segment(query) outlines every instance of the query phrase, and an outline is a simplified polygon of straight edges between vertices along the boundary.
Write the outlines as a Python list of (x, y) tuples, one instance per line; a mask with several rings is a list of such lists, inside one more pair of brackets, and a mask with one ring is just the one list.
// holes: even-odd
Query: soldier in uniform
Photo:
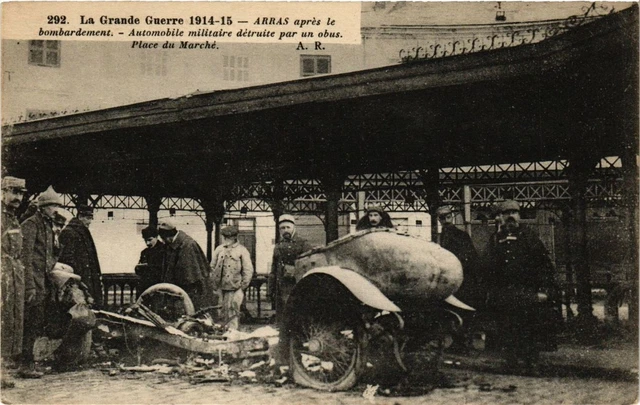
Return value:
[(308, 241), (296, 235), (295, 219), (292, 215), (284, 214), (279, 217), (278, 226), (280, 236), (280, 240), (274, 249), (271, 272), (269, 278), (269, 285), (272, 296), (272, 302), (275, 302), (277, 324), (281, 324), (286, 302), (295, 284), (294, 272), (295, 268), (295, 261), (298, 256), (312, 248)]
[(561, 318), (554, 303), (558, 298), (559, 291), (555, 278), (554, 268), (546, 249), (535, 233), (520, 223), (519, 204), (512, 200), (508, 200), (499, 205), (503, 223), (490, 248), (490, 287), (489, 303), (500, 317), (498, 321), (499, 331), (507, 365), (511, 369), (519, 369), (521, 360), (527, 372), (535, 373), (540, 351), (551, 351), (557, 349), (556, 334), (558, 322)]
[[(1, 205), (2, 227), (2, 241), (1, 300), (1, 322), (0, 326), (1, 338), (0, 342), (2, 362), (2, 388), (11, 388), (13, 384), (6, 375), (6, 363), (19, 356), (22, 350), (25, 292), (25, 280), (24, 267), (20, 259), (20, 255), (22, 247), (22, 236), (20, 226), (15, 214), (23, 199), (26, 191), (25, 180), (9, 176), (2, 178), (2, 200)], [(27, 299), (33, 300), (33, 289)]]

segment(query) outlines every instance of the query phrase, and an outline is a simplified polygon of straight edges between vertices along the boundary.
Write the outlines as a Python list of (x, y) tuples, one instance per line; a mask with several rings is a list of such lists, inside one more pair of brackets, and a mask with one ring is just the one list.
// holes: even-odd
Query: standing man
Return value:
[(285, 304), (295, 284), (295, 261), (298, 256), (312, 248), (308, 241), (300, 237), (296, 233), (295, 220), (293, 216), (288, 214), (284, 214), (279, 217), (278, 227), (280, 236), (280, 240), (274, 249), (271, 272), (269, 278), (269, 286), (272, 297), (272, 302), (275, 302), (276, 316), (277, 325), (280, 325), (283, 319)]
[(58, 261), (72, 267), (75, 274), (79, 275), (83, 283), (89, 288), (89, 292), (94, 301), (94, 307), (98, 308), (102, 307), (103, 296), (101, 274), (100, 266), (94, 241), (90, 232), (89, 227), (93, 219), (93, 207), (82, 204), (76, 206), (77, 212), (76, 217), (72, 218), (60, 234), (61, 253)]
[(211, 264), (212, 272), (213, 285), (216, 290), (220, 290), (220, 295), (222, 299), (222, 318), (230, 330), (237, 330), (239, 325), (239, 320), (240, 310), (244, 297), (244, 290), (249, 287), (253, 274), (254, 270), (249, 251), (242, 245), (238, 241), (238, 228), (234, 226), (227, 226), (221, 229), (221, 234), (223, 238), (222, 244), (215, 249), (213, 253), (213, 259)]
[(136, 274), (140, 277), (140, 283), (137, 290), (137, 296), (141, 294), (148, 288), (155, 284), (162, 282), (162, 269), (165, 251), (165, 245), (159, 240), (158, 231), (155, 227), (150, 226), (142, 229), (142, 237), (147, 247), (141, 253), (138, 265), (135, 269)]
[(209, 299), (214, 292), (206, 290), (206, 281), (209, 277), (210, 267), (205, 255), (198, 243), (188, 235), (182, 231), (177, 230), (175, 226), (170, 221), (165, 221), (159, 224), (158, 232), (165, 244), (166, 248), (165, 260), (164, 260), (162, 281), (174, 284), (185, 290), (192, 300), (197, 309), (202, 309), (210, 304)]
[(465, 232), (457, 228), (454, 224), (454, 216), (450, 207), (446, 206), (442, 206), (437, 209), (436, 214), (442, 228), (438, 238), (439, 245), (454, 254), (462, 264), (463, 270), (463, 283), (455, 295), (459, 299), (465, 303), (473, 307), (480, 305), (484, 302), (484, 296), (479, 272), (480, 270), (480, 260), (477, 252), (469, 235)]
[(520, 368), (519, 361), (523, 361), (526, 372), (535, 373), (540, 351), (557, 350), (556, 333), (559, 319), (559, 315), (555, 310), (553, 303), (558, 297), (559, 290), (555, 280), (554, 268), (546, 249), (535, 233), (520, 223), (520, 208), (516, 201), (508, 200), (499, 205), (503, 224), (498, 232), (491, 248), (490, 291), (489, 302), (503, 317), (497, 321), (501, 330), (503, 350), (508, 368)]
[(22, 355), (22, 365), (17, 376), (24, 378), (40, 378), (43, 374), (36, 371), (33, 351), (35, 342), (37, 338), (44, 335), (47, 316), (46, 311), (51, 288), (48, 278), (48, 274), (53, 268), (57, 260), (55, 249), (52, 220), (62, 204), (62, 197), (50, 186), (47, 190), (41, 193), (37, 199), (38, 211), (32, 216), (26, 219), (21, 225), (23, 240), (21, 255), (21, 260), (25, 268), (25, 313)]
[(2, 251), (1, 268), (1, 320), (0, 328), (1, 338), (0, 343), (2, 362), (2, 388), (10, 388), (14, 384), (6, 377), (6, 363), (13, 360), (21, 354), (22, 348), (24, 313), (24, 305), (26, 300), (32, 300), (34, 291), (30, 289), (30, 296), (25, 298), (25, 280), (24, 267), (20, 259), (22, 244), (22, 236), (20, 226), (15, 214), (23, 199), (26, 191), (26, 183), (24, 179), (8, 176), (2, 179), (1, 185), (2, 191), (1, 213), (2, 219), (2, 238), (1, 247)]
[[(462, 264), (463, 272), (463, 281), (461, 286), (455, 294), (456, 298), (476, 309), (485, 303), (485, 294), (484, 289), (481, 284), (480, 271), (480, 260), (477, 252), (469, 235), (465, 232), (457, 228), (454, 224), (454, 214), (449, 206), (443, 206), (436, 209), (436, 214), (442, 229), (438, 237), (438, 242), (440, 246), (454, 254)], [(454, 340), (451, 349), (466, 352), (469, 350), (471, 324), (475, 314), (475, 311), (465, 311), (459, 315), (463, 316), (464, 322), (460, 331), (454, 336)]]
[(382, 207), (376, 206), (371, 206), (366, 210), (366, 215), (361, 218), (358, 222), (356, 226), (356, 231), (374, 228), (386, 228), (393, 229), (394, 227), (391, 220), (389, 214), (384, 211)]

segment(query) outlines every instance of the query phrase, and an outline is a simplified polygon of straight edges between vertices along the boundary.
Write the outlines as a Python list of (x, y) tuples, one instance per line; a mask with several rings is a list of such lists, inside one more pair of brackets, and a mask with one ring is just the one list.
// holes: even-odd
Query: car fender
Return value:
[(319, 267), (311, 270), (306, 273), (303, 278), (311, 276), (314, 274), (325, 274), (333, 277), (346, 287), (358, 300), (367, 305), (377, 309), (393, 312), (401, 312), (401, 309), (384, 295), (377, 287), (368, 280), (359, 274), (351, 270), (342, 268), (337, 266), (327, 266), (325, 267)]

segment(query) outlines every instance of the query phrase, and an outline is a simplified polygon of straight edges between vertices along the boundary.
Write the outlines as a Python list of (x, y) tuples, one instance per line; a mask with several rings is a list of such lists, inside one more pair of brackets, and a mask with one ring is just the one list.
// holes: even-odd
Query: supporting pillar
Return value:
[(160, 209), (162, 199), (158, 196), (146, 196), (145, 199), (147, 205), (147, 209), (149, 214), (149, 226), (157, 228), (158, 224), (158, 213)]
[(631, 331), (636, 334), (636, 339), (638, 338), (639, 316), (638, 274), (640, 274), (639, 261), (639, 223), (638, 212), (640, 208), (638, 192), (639, 176), (638, 156), (636, 143), (635, 148), (627, 148), (625, 153), (622, 156), (623, 180), (623, 203), (626, 213), (624, 214), (627, 219), (629, 240), (629, 259), (630, 273), (626, 274), (626, 279), (631, 289), (631, 296), (629, 300), (629, 326)]
[(220, 243), (220, 230), (223, 217), (225, 213), (224, 200), (218, 196), (210, 196), (204, 198), (200, 201), (201, 205), (205, 212), (205, 225), (207, 237), (206, 255), (208, 260), (211, 261), (214, 246), (217, 247)]
[(322, 179), (322, 183), (325, 190), (326, 199), (325, 214), (326, 243), (329, 243), (339, 238), (338, 222), (339, 216), (339, 202), (341, 198), (342, 191), (342, 187), (344, 183), (344, 176), (337, 174), (333, 174)]
[(586, 223), (586, 190), (589, 177), (595, 166), (597, 159), (581, 156), (571, 159), (567, 172), (569, 180), (569, 189), (571, 196), (571, 204), (569, 220), (569, 231), (570, 261), (575, 273), (577, 285), (578, 319), (583, 322), (591, 323), (597, 319), (593, 314), (590, 273), (587, 244)]
[(427, 170), (421, 171), (421, 175), (424, 186), (425, 187), (427, 202), (431, 219), (431, 239), (434, 243), (438, 241), (438, 222), (436, 212), (442, 203), (439, 192), (439, 170), (437, 166), (430, 166)]
[(280, 241), (279, 222), (279, 218), (284, 212), (284, 193), (283, 182), (280, 180), (274, 182), (271, 199), (267, 200), (267, 202), (271, 208), (274, 219), (275, 225), (275, 232), (274, 239), (276, 244)]
[(463, 218), (464, 222), (465, 230), (470, 237), (472, 232), (471, 219), (471, 193), (470, 186), (464, 184), (463, 188), (464, 204), (464, 214)]

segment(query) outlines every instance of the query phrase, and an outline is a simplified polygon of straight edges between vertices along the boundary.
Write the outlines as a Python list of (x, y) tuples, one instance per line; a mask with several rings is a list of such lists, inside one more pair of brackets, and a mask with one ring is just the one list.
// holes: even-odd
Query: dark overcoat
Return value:
[(24, 315), (25, 284), (24, 267), (20, 259), (20, 255), (22, 247), (22, 238), (20, 226), (15, 215), (2, 203), (1, 207), (2, 225), (2, 240), (1, 244), (2, 256), (1, 265), (2, 299), (0, 332), (1, 336), (1, 354), (3, 358), (20, 354), (22, 350), (23, 329)]
[(306, 240), (294, 234), (291, 239), (281, 239), (274, 249), (271, 272), (269, 278), (269, 286), (271, 293), (272, 299), (275, 303), (276, 309), (276, 315), (279, 321), (283, 314), (284, 306), (292, 289), (295, 284), (295, 280), (292, 273), (286, 270), (293, 267), (298, 256), (312, 248), (311, 244)]
[(175, 284), (185, 290), (190, 296), (197, 307), (202, 307), (207, 305), (212, 291), (207, 291), (207, 282), (210, 271), (210, 267), (205, 254), (198, 243), (184, 232), (179, 231), (174, 238), (172, 242), (166, 245), (163, 275), (163, 282)]
[(94, 300), (94, 306), (98, 307), (102, 306), (103, 297), (101, 271), (97, 253), (94, 241), (88, 228), (78, 218), (73, 218), (62, 231), (59, 238), (61, 246), (61, 252), (58, 261), (69, 265), (74, 269), (74, 273), (80, 276), (82, 281), (89, 289), (91, 295)]
[(44, 215), (39, 210), (33, 215), (22, 222), (21, 227), (23, 241), (21, 255), (21, 261), (25, 268), (25, 291), (35, 290), (35, 296), (34, 305), (43, 303), (48, 297), (49, 290), (47, 277), (57, 260), (54, 241), (54, 235), (51, 224), (51, 220)]
[(463, 270), (463, 283), (455, 295), (459, 299), (471, 306), (478, 307), (484, 303), (485, 299), (485, 288), (482, 283), (480, 258), (469, 235), (465, 232), (452, 225), (450, 226), (443, 226), (442, 231), (439, 237), (440, 245), (454, 254), (462, 264)]
[[(506, 342), (507, 346), (512, 343), (539, 350), (555, 350), (557, 346), (556, 336), (561, 319), (557, 306), (559, 298), (559, 290), (553, 264), (546, 249), (536, 234), (524, 225), (520, 225), (516, 230), (508, 233), (504, 230), (498, 232), (490, 247), (489, 283), (490, 287), (489, 303), (505, 321), (505, 326), (511, 329), (509, 338), (516, 342)], [(544, 294), (548, 299), (542, 301), (538, 293)]]

